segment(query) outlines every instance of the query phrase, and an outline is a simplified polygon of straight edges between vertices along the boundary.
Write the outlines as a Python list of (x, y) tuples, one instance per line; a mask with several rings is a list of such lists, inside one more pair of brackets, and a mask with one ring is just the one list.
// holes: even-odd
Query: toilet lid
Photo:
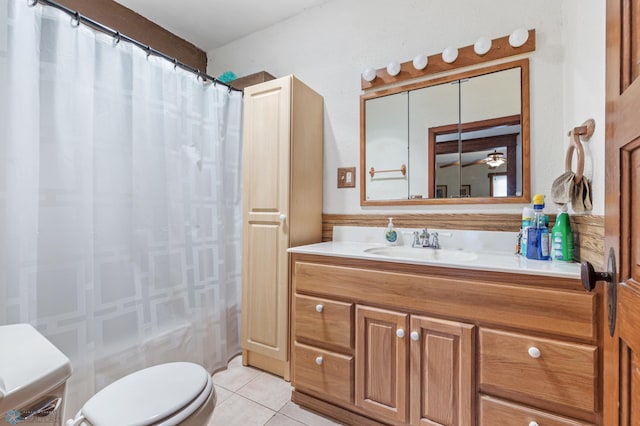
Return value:
[[(145, 426), (150, 425), (174, 414), (184, 409), (207, 388), (209, 374), (203, 367), (197, 364), (185, 362), (176, 362), (153, 366), (130, 374), (112, 383), (97, 393), (85, 403), (81, 411), (85, 418), (94, 426), (109, 426), (126, 424), (133, 426)], [(199, 406), (192, 404), (189, 409), (194, 412)]]

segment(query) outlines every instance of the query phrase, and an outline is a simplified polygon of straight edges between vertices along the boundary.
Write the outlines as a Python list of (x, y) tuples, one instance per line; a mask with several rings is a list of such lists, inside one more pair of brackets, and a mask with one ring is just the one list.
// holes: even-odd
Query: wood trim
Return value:
[(198, 70), (205, 72), (207, 68), (207, 55), (204, 51), (188, 41), (179, 37), (134, 11), (112, 0), (58, 0), (59, 3), (114, 30), (118, 31), (139, 42), (145, 44)]
[(361, 78), (361, 86), (362, 90), (366, 90), (403, 82), (410, 80), (433, 75), (483, 63), (507, 58), (513, 56), (531, 52), (535, 50), (535, 29), (530, 29), (527, 42), (522, 46), (515, 48), (510, 45), (508, 40), (510, 36), (506, 36), (492, 40), (492, 46), (489, 52), (484, 55), (480, 56), (475, 53), (473, 45), (466, 46), (459, 49), (459, 54), (457, 59), (451, 64), (444, 62), (440, 53), (434, 54), (428, 56), (428, 65), (422, 70), (416, 70), (413, 66), (413, 60), (402, 63), (400, 73), (396, 76), (392, 76), (387, 73), (386, 68), (381, 68), (376, 70), (376, 77), (371, 83)]
[[(430, 228), (471, 230), (519, 232), (522, 215), (514, 213), (481, 214), (465, 213), (450, 214), (442, 213), (401, 213), (393, 215), (395, 226), (399, 228)], [(572, 215), (570, 218), (575, 241), (575, 260), (579, 261), (586, 260), (592, 263), (596, 269), (602, 270), (605, 264), (604, 247), (604, 216), (594, 215)], [(328, 214), (323, 214), (322, 241), (331, 241), (333, 237), (333, 226), (387, 227), (389, 214)], [(550, 215), (550, 227), (555, 221), (555, 215)]]

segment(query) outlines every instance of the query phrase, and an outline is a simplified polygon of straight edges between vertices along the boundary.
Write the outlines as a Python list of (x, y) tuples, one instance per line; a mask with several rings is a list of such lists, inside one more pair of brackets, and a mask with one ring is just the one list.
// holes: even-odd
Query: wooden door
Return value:
[(606, 117), (607, 121), (606, 138), (606, 183), (605, 216), (606, 254), (612, 248), (618, 258), (617, 291), (617, 319), (613, 338), (605, 330), (604, 379), (604, 424), (608, 426), (625, 425), (640, 425), (640, 166), (640, 37), (640, 0), (607, 0), (607, 58)]
[(411, 346), (410, 389), (410, 401), (411, 425), (440, 425), (451, 426), (455, 425), (466, 426), (474, 424), (475, 420), (474, 404), (475, 396), (474, 378), (475, 364), (475, 340), (474, 325), (417, 316), (412, 316), (410, 331)]
[(288, 222), (289, 201), (290, 149), (290, 106), (291, 90), (290, 79), (282, 78), (247, 88), (244, 95), (244, 137), (243, 156), (244, 182), (242, 284), (242, 345), (245, 352), (244, 362), (253, 365), (249, 351), (277, 360), (286, 361), (288, 357), (288, 257), (286, 252), (289, 243)]
[(401, 313), (374, 308), (357, 306), (356, 311), (356, 348), (355, 352), (356, 374), (355, 381), (356, 405), (381, 418), (385, 418), (396, 422), (405, 423), (407, 418), (407, 403), (408, 345), (405, 333), (408, 315)]

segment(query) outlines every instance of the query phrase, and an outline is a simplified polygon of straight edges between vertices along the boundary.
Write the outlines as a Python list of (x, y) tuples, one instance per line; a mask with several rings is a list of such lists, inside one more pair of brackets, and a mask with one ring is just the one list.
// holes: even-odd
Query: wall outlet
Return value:
[(337, 188), (350, 188), (355, 187), (356, 175), (355, 176), (356, 171), (356, 167), (351, 167), (347, 168), (337, 168)]

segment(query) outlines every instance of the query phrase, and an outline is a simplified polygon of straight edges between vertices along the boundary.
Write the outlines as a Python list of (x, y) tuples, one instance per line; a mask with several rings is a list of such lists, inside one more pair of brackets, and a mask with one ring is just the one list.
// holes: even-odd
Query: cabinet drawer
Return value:
[(592, 423), (587, 423), (546, 412), (515, 404), (486, 396), (481, 396), (480, 401), (479, 426), (510, 425), (521, 425), (525, 426), (529, 425), (560, 426), (592, 426)]
[(529, 396), (591, 412), (598, 410), (596, 394), (597, 386), (597, 347), (593, 346), (566, 342), (486, 329), (480, 329), (480, 386), (483, 391), (492, 392), (506, 391), (517, 396)]
[(353, 349), (353, 329), (352, 325), (353, 311), (353, 304), (349, 303), (339, 302), (321, 298), (295, 294), (295, 326), (294, 331), (296, 339), (309, 339), (315, 341), (329, 344), (348, 349)]
[(353, 403), (354, 399), (353, 385), (354, 379), (353, 357), (344, 355), (305, 345), (295, 342), (293, 349), (293, 384), (295, 388), (309, 390), (341, 400)]

